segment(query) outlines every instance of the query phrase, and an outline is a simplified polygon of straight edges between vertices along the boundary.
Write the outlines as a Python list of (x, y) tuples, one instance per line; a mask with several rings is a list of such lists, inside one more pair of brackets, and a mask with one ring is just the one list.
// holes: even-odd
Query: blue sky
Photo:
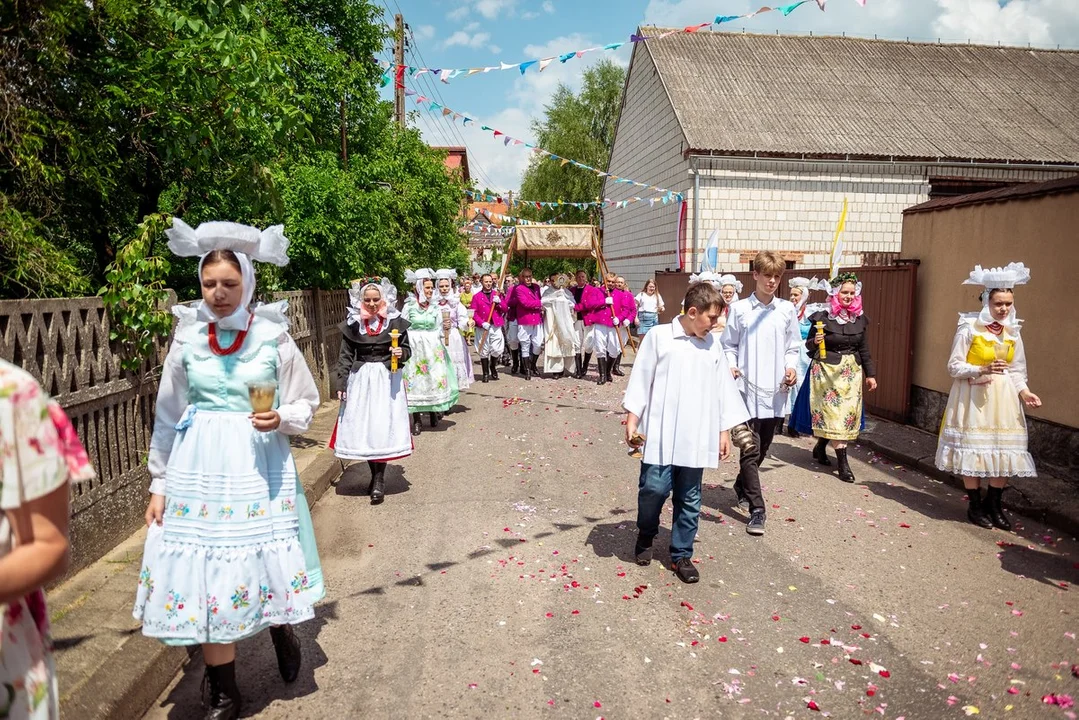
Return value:
[[(627, 39), (640, 23), (682, 27), (710, 21), (717, 15), (742, 15), (765, 4), (780, 5), (791, 0), (549, 0), (372, 0), (385, 10), (388, 23), (400, 11), (411, 30), (408, 64), (440, 68), (482, 67), (540, 58)], [(1079, 0), (868, 0), (863, 8), (853, 0), (827, 0), (825, 13), (811, 1), (784, 18), (774, 11), (742, 22), (723, 24), (724, 31), (841, 34), (898, 39), (992, 43), (1079, 48)], [(406, 81), (407, 86), (483, 123), (529, 142), (534, 139), (529, 129), (560, 82), (578, 89), (582, 71), (605, 56), (628, 66), (630, 45), (617, 51), (596, 53), (561, 64), (556, 61), (541, 73), (532, 68), (522, 76), (516, 69), (458, 77), (445, 84), (428, 75)], [(487, 185), (499, 191), (516, 190), (530, 155), (527, 148), (507, 146), (470, 123), (467, 127), (422, 109), (412, 122), (431, 145), (467, 145), (472, 173), (480, 186)], [(406, 101), (409, 112), (417, 110), (415, 103)], [(392, 60), (389, 46), (381, 58)], [(383, 95), (392, 98), (389, 87)]]

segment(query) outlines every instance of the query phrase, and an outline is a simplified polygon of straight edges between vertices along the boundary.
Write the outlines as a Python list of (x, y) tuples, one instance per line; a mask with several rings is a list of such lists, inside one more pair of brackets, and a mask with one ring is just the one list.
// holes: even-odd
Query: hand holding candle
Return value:
[[(399, 339), (401, 332), (395, 328), (390, 331), (391, 344), (391, 348), (395, 349), (399, 347)], [(395, 355), (391, 355), (391, 372), (398, 372), (398, 359)]]
[(817, 331), (819, 357), (822, 361), (825, 358), (826, 350), (824, 339), (824, 321), (819, 321), (814, 324)]

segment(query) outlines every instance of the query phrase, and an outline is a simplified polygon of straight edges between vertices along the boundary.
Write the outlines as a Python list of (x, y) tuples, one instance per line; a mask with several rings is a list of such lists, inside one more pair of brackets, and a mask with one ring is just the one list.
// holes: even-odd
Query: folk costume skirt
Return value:
[(1028, 448), (1027, 429), (1022, 405), (1011, 379), (1003, 375), (992, 375), (974, 379), (957, 379), (953, 381), (941, 427), (935, 463), (938, 469), (957, 475), (971, 477), (1035, 477), (1037, 473)]
[(814, 436), (833, 440), (848, 441), (857, 439), (861, 428), (863, 412), (863, 370), (853, 355), (842, 355), (839, 365), (833, 365), (815, 360), (811, 363), (808, 374), (810, 418), (810, 426)]
[(468, 346), (460, 330), (451, 327), (448, 352), (456, 374), (459, 391), (467, 390), (474, 381), (474, 372), (472, 360)]
[(181, 420), (166, 471), (166, 507), (162, 526), (153, 525), (148, 529), (133, 616), (142, 622), (144, 635), (161, 639), (168, 644), (233, 643), (274, 625), (300, 623), (315, 616), (313, 606), (324, 594), (319, 572), (313, 581), (308, 566), (309, 555), (317, 562), (312, 533), (309, 553), (303, 546), (299, 505), (306, 506), (286, 435), (254, 431), (247, 413), (198, 410), (191, 405)]
[(391, 374), (383, 363), (367, 362), (351, 373), (348, 379), (346, 399), (342, 403), (338, 420), (330, 445), (337, 457), (342, 459), (386, 462), (411, 456), (413, 448), (411, 435), (408, 404), (401, 372)]
[(456, 372), (450, 360), (449, 354), (440, 337), (442, 331), (409, 329), (409, 340), (412, 351), (412, 355), (404, 367), (403, 376), (409, 412), (445, 412), (457, 404), (459, 395)]

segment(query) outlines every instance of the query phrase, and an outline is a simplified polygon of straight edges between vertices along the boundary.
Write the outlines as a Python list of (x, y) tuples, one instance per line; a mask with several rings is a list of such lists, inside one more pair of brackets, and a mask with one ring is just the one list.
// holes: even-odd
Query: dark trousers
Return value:
[(747, 423), (756, 437), (759, 451), (755, 453), (740, 452), (740, 470), (734, 486), (735, 492), (739, 498), (745, 497), (749, 502), (751, 511), (765, 508), (759, 477), (759, 467), (766, 456), (774, 437), (776, 428), (782, 420), (781, 418), (752, 418)]

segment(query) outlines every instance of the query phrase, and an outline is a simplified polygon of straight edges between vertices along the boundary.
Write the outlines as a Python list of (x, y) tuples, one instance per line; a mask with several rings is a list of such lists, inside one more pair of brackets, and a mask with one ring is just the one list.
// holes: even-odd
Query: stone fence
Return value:
[[(109, 337), (109, 317), (99, 297), (0, 301), (0, 357), (29, 371), (69, 415), (99, 476), (95, 480), (71, 484), (71, 510), (72, 574), (96, 560), (137, 529), (143, 521), (149, 480), (145, 462), (153, 426), (153, 415), (161, 365), (170, 338), (161, 338), (157, 356), (137, 372), (124, 371)], [(337, 325), (343, 318), (348, 301), (346, 290), (332, 291), (295, 291), (274, 293), (273, 300), (287, 299), (291, 333), (308, 364), (324, 401), (331, 395), (331, 375), (339, 352), (340, 334)]]

